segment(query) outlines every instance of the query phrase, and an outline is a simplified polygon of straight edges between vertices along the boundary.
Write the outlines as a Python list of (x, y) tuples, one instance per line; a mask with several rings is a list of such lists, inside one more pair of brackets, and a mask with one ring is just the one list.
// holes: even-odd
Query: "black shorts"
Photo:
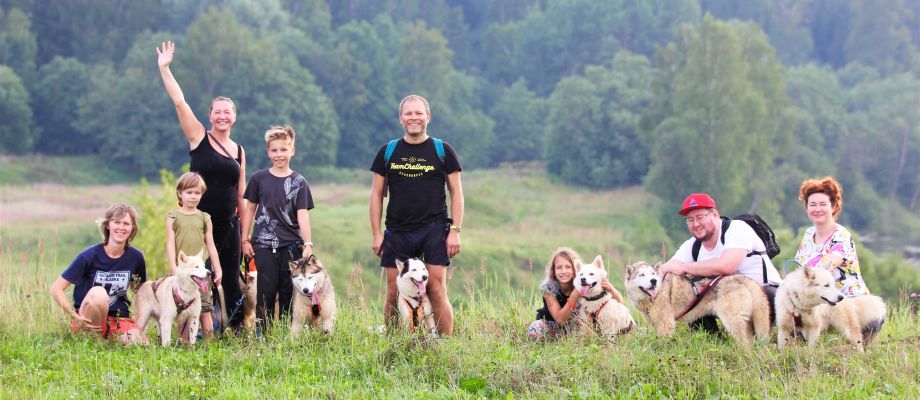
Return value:
[(404, 260), (410, 258), (419, 258), (427, 264), (448, 266), (450, 262), (446, 246), (446, 239), (450, 227), (450, 223), (434, 223), (411, 231), (385, 231), (383, 240), (380, 266), (386, 268), (395, 268), (397, 258)]

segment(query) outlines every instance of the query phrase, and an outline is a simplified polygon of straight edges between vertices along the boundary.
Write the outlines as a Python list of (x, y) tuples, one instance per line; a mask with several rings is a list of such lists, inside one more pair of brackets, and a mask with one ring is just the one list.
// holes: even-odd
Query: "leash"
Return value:
[(791, 263), (797, 265), (797, 269), (801, 268), (802, 266), (797, 260), (791, 259), (790, 260), (786, 260), (783, 264), (783, 278), (788, 275), (791, 271), (786, 267)]

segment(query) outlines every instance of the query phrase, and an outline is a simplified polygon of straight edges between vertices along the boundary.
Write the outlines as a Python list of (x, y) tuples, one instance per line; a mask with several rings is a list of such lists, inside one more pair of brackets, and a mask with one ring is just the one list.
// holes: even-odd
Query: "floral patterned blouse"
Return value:
[(835, 230), (825, 243), (815, 243), (816, 228), (812, 226), (807, 229), (796, 253), (795, 260), (804, 267), (815, 267), (821, 265), (826, 265), (830, 263), (830, 255), (837, 255), (843, 258), (843, 263), (832, 271), (837, 287), (845, 297), (853, 297), (868, 294), (868, 290), (861, 276), (855, 244), (849, 231), (838, 223)]

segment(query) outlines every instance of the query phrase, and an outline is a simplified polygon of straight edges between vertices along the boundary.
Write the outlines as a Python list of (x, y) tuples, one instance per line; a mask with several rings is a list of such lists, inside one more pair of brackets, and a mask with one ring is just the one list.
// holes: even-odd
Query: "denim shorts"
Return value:
[(447, 252), (446, 239), (451, 224), (439, 222), (430, 224), (411, 231), (385, 231), (383, 240), (380, 266), (386, 268), (395, 268), (397, 258), (403, 260), (410, 258), (419, 258), (427, 264), (448, 266), (451, 262)]

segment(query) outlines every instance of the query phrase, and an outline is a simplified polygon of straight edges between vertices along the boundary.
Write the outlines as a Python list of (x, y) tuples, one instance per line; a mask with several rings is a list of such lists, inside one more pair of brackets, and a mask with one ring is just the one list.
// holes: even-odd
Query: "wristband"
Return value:
[(303, 244), (304, 246), (309, 245), (311, 248), (314, 247), (314, 243), (311, 241), (305, 241)]
[(250, 240), (249, 239), (245, 239), (241, 241), (241, 245), (244, 244), (250, 243)]
[(577, 305), (576, 302), (570, 299), (569, 299), (566, 304), (570, 309), (574, 311), (575, 310)]
[(458, 225), (451, 225), (449, 229), (452, 230), (456, 231), (458, 233), (462, 232), (461, 231), (461, 227)]

